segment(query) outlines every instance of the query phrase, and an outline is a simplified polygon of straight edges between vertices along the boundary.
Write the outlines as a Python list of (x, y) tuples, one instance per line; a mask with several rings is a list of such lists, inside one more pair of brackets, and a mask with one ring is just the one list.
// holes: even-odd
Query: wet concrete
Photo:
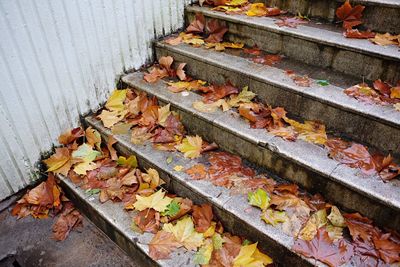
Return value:
[(10, 214), (10, 208), (0, 211), (0, 266), (69, 266), (77, 267), (84, 266), (140, 266), (126, 254), (91, 222), (84, 218), (83, 222), (83, 226), (71, 232), (65, 241), (59, 242), (52, 239), (52, 226), (54, 222), (54, 218), (42, 219), (40, 220), (29, 217), (18, 220)]

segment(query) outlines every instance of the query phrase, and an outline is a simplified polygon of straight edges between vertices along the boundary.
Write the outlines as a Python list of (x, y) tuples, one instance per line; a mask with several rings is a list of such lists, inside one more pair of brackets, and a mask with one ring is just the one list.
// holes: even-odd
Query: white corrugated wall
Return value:
[(0, 200), (16, 192), (31, 182), (31, 171), (41, 152), (49, 150), (61, 132), (78, 124), (79, 115), (98, 108), (100, 103), (104, 102), (114, 87), (116, 76), (126, 70), (139, 67), (153, 58), (151, 43), (157, 37), (168, 34), (183, 26), (183, 14), (184, 6), (195, 1), (189, 0), (0, 0), (0, 165)]

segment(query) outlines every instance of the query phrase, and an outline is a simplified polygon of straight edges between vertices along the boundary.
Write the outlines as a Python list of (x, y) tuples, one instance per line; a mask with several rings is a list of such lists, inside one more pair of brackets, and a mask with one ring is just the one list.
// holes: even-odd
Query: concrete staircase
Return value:
[[(187, 73), (194, 78), (219, 83), (229, 80), (238, 87), (247, 86), (269, 105), (284, 107), (292, 116), (306, 120), (321, 120), (327, 127), (328, 131), (367, 145), (398, 158), (400, 154), (400, 114), (391, 107), (364, 104), (344, 94), (343, 90), (362, 81), (379, 79), (393, 81), (400, 80), (400, 50), (394, 46), (383, 47), (375, 45), (367, 40), (347, 39), (342, 36), (341, 30), (332, 23), (317, 24), (313, 21), (295, 29), (276, 26), (274, 18), (231, 15), (213, 11), (206, 7), (192, 6), (185, 9), (186, 21), (191, 21), (195, 13), (203, 13), (206, 19), (216, 19), (226, 22), (229, 30), (225, 38), (232, 42), (242, 42), (249, 46), (256, 44), (266, 52), (283, 54), (285, 58), (278, 68), (258, 64), (232, 54), (197, 48), (184, 44), (172, 46), (160, 41), (155, 44), (157, 58), (168, 55), (172, 56), (177, 63), (187, 62)], [(180, 114), (184, 125), (190, 133), (199, 135), (209, 142), (216, 142), (222, 149), (238, 155), (278, 180), (294, 182), (310, 193), (319, 193), (328, 201), (349, 212), (358, 212), (371, 219), (379, 226), (400, 230), (400, 189), (398, 180), (385, 183), (378, 177), (360, 177), (360, 171), (341, 164), (327, 156), (326, 150), (316, 145), (302, 141), (288, 142), (261, 129), (253, 129), (242, 119), (232, 115), (235, 111), (208, 113), (200, 113), (191, 106), (193, 102), (202, 98), (192, 91), (186, 96), (169, 92), (164, 82), (150, 84), (143, 81), (143, 73), (137, 72), (125, 75), (122, 79), (127, 85), (157, 97), (162, 104), (171, 103), (171, 109)], [(258, 242), (260, 247), (280, 266), (325, 266), (321, 262), (303, 257), (291, 250), (294, 240), (279, 229), (260, 221), (260, 210), (253, 208), (248, 212), (242, 212), (249, 207), (245, 196), (231, 196), (228, 190), (205, 181), (193, 180), (185, 173), (173, 171), (174, 165), (192, 166), (195, 160), (187, 160), (172, 153), (154, 149), (151, 145), (135, 145), (130, 142), (130, 134), (113, 136), (118, 141), (117, 148), (121, 154), (137, 156), (141, 168), (156, 168), (167, 183), (165, 188), (197, 203), (211, 203), (215, 213), (226, 229), (233, 233)], [(63, 187), (71, 197), (102, 230), (132, 256), (142, 260), (143, 265), (178, 266), (193, 266), (193, 253), (181, 250), (173, 254), (172, 259), (154, 262), (149, 258), (147, 244), (153, 235), (136, 233), (131, 230), (131, 218), (114, 203), (99, 204), (97, 198), (89, 197), (65, 177), (61, 177)], [(353, 2), (367, 5), (364, 15), (367, 27), (377, 31), (400, 33), (400, 2), (396, 0), (359, 0)], [(261, 1), (269, 5), (276, 5), (291, 12), (300, 12), (313, 18), (319, 18), (333, 22), (335, 9), (344, 1), (316, 0)], [(296, 86), (288, 76), (283, 73), (286, 68), (301, 74), (309, 74), (312, 79), (325, 79), (330, 81), (330, 85), (324, 87), (313, 85), (307, 88)], [(93, 116), (85, 117), (86, 124), (98, 130), (104, 139), (113, 134)], [(172, 155), (179, 160), (173, 164), (166, 164), (166, 158)]]

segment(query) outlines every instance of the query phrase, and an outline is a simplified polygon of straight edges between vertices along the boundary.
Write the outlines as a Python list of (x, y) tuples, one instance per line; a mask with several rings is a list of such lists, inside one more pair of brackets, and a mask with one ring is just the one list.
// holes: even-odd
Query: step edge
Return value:
[[(275, 19), (271, 17), (250, 17), (250, 18), (244, 15), (228, 15), (222, 12), (216, 11), (212, 11), (211, 8), (196, 6), (189, 6), (185, 8), (187, 12), (195, 13), (200, 12), (207, 16), (218, 19), (227, 21), (238, 24), (250, 26), (259, 29), (290, 36), (297, 38), (319, 43), (368, 55), (372, 55), (386, 59), (397, 61), (400, 61), (400, 53), (398, 53), (397, 49), (386, 47), (375, 46), (367, 40), (357, 39), (351, 39), (343, 37), (342, 33), (335, 32), (327, 30), (309, 27), (302, 25), (294, 29), (286, 27), (280, 27), (274, 24), (270, 25), (257, 21), (262, 19), (270, 23)], [(320, 35), (313, 35), (306, 30), (311, 28), (319, 30), (320, 32), (325, 34), (325, 38), (317, 37)], [(335, 42), (332, 37), (333, 36), (340, 36), (344, 38), (343, 42)], [(360, 42), (364, 42), (366, 46), (360, 46)], [(393, 52), (399, 54), (395, 57)], [(389, 49), (394, 50), (388, 52)]]

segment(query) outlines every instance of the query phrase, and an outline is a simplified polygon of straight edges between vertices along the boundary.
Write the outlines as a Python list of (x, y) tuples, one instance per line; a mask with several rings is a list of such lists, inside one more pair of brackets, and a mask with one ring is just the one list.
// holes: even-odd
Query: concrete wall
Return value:
[(117, 75), (128, 69), (137, 68), (153, 59), (151, 41), (162, 35), (168, 34), (183, 26), (183, 9), (193, 0), (0, 0), (0, 201), (29, 184), (32, 180), (30, 173), (41, 152), (49, 150), (61, 132), (78, 124), (79, 114), (98, 109), (100, 103), (104, 102), (113, 89)]

